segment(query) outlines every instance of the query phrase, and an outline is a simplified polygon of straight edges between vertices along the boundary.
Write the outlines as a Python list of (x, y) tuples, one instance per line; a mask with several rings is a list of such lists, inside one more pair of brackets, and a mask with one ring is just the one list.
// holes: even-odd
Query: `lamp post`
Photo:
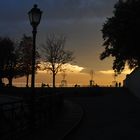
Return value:
[(37, 7), (36, 3), (33, 8), (28, 12), (30, 23), (33, 28), (32, 35), (33, 33), (33, 41), (32, 56), (32, 71), (31, 84), (31, 88), (34, 89), (35, 85), (35, 66), (36, 52), (36, 41), (37, 27), (39, 24), (41, 19), (42, 11), (39, 10), (41, 9), (37, 8)]

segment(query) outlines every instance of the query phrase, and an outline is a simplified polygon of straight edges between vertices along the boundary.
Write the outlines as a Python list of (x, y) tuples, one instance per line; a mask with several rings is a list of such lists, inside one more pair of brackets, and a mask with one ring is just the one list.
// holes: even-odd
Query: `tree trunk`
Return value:
[(0, 76), (0, 87), (2, 87), (2, 78)]
[(8, 83), (9, 87), (12, 87), (12, 79), (14, 78), (10, 77), (8, 78), (9, 84)]
[(26, 87), (29, 87), (29, 75), (26, 75)]
[(55, 73), (53, 71), (53, 88), (55, 88)]
[(1, 69), (0, 71), (0, 87), (4, 86), (3, 85), (2, 79), (2, 75), (3, 71)]

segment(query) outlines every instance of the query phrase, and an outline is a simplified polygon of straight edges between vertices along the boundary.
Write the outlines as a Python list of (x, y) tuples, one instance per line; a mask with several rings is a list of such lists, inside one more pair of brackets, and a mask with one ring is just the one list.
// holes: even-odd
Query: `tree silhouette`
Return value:
[[(20, 66), (22, 70), (23, 71), (25, 76), (26, 76), (26, 86), (29, 87), (29, 76), (32, 72), (32, 55), (33, 41), (32, 37), (24, 35), (23, 36), (20, 42), (19, 46), (20, 62)], [(36, 59), (39, 58), (39, 54), (36, 50)], [(37, 69), (37, 62), (36, 64), (36, 71)]]
[[(9, 82), (8, 86), (12, 86), (12, 81), (15, 76), (15, 78), (22, 75), (18, 61), (18, 54), (16, 46), (16, 43), (9, 38), (7, 37), (3, 38), (1, 38), (0, 41), (0, 79), (5, 78), (7, 78)], [(1, 79), (0, 81), (2, 81)]]
[(100, 58), (102, 60), (110, 56), (114, 57), (113, 68), (116, 74), (120, 74), (124, 69), (126, 64), (128, 65), (130, 69), (140, 66), (140, 60), (139, 49), (140, 43), (139, 39), (140, 27), (140, 1), (138, 0), (120, 0), (115, 4), (114, 9), (113, 16), (107, 19), (103, 26), (102, 30), (104, 42), (103, 45), (105, 48), (105, 50), (101, 53)]
[(52, 34), (48, 36), (46, 40), (46, 44), (44, 45), (42, 45), (43, 50), (45, 58), (46, 63), (46, 67), (45, 68), (50, 71), (52, 72), (53, 78), (53, 87), (55, 87), (55, 77), (58, 72), (61, 71), (63, 65), (67, 63), (72, 61), (74, 59), (73, 54), (73, 52), (65, 50), (65, 46), (66, 38), (63, 36), (57, 36), (54, 34)]
[(5, 37), (5, 38), (0, 37), (0, 87), (2, 84), (2, 78), (4, 78), (4, 72), (5, 66), (7, 62), (8, 58), (7, 55), (8, 57), (11, 51), (12, 49), (13, 51), (13, 43), (10, 39)]
[(18, 72), (21, 71), (17, 68), (19, 68), (18, 65), (17, 56), (15, 52), (15, 50), (11, 50), (11, 52), (9, 56), (8, 55), (8, 59), (4, 69), (4, 77), (8, 79), (9, 82), (8, 85), (10, 88), (12, 85), (12, 81), (14, 77), (16, 78), (17, 77), (22, 73)]

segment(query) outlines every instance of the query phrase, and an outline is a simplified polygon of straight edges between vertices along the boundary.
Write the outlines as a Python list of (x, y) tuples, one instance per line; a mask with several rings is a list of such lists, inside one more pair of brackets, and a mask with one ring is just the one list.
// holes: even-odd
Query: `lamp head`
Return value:
[(39, 25), (41, 18), (42, 12), (37, 6), (37, 4), (34, 4), (34, 7), (28, 12), (30, 23), (33, 27), (37, 27)]

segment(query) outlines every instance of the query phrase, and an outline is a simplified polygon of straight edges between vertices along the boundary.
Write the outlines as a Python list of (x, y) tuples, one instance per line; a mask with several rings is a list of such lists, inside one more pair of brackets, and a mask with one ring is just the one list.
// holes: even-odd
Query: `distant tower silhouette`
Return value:
[(67, 81), (65, 80), (66, 74), (65, 70), (64, 72), (63, 70), (62, 75), (63, 79), (61, 81), (61, 87), (66, 87), (67, 85)]
[(94, 72), (93, 70), (90, 70), (90, 78), (91, 76), (89, 83), (90, 81), (90, 86), (91, 88), (94, 84), (93, 78)]

